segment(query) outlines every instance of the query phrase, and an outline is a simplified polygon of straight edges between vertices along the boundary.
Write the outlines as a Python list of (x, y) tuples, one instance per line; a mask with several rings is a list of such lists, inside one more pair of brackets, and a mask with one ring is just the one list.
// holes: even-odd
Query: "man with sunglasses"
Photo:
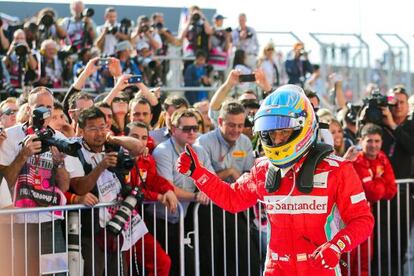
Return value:
[[(187, 210), (192, 200), (204, 204), (208, 204), (208, 198), (202, 193), (197, 191), (196, 187), (193, 180), (179, 173), (175, 169), (175, 164), (179, 156), (184, 150), (185, 143), (193, 145), (198, 135), (199, 127), (196, 116), (192, 111), (184, 110), (178, 110), (173, 113), (171, 120), (171, 137), (157, 146), (153, 152), (153, 156), (156, 162), (158, 174), (173, 184), (175, 188), (175, 192), (183, 207), (184, 215), (188, 222)], [(178, 275), (179, 271), (179, 253), (177, 249), (179, 246), (179, 212), (167, 215), (168, 225), (168, 240), (169, 252), (172, 263), (170, 275)], [(163, 246), (165, 237), (164, 229), (161, 225), (165, 225), (165, 207), (161, 204), (157, 204), (157, 222), (160, 226), (156, 229), (163, 229), (157, 233), (157, 238)], [(208, 156), (200, 146), (194, 145), (194, 149), (198, 154), (202, 163), (207, 167), (212, 169)], [(186, 271), (186, 275), (191, 275), (195, 273), (191, 271)]]
[(4, 128), (8, 128), (14, 126), (16, 123), (16, 114), (18, 110), (17, 104), (16, 102), (16, 98), (10, 97), (0, 103), (0, 122), (3, 127)]
[[(231, 100), (223, 103), (218, 115), (218, 128), (199, 137), (196, 144), (201, 146), (207, 153), (215, 173), (223, 180), (229, 183), (236, 181), (241, 175), (244, 172), (250, 171), (253, 165), (254, 159), (252, 144), (249, 138), (242, 133), (245, 127), (246, 111), (243, 105), (239, 101)], [(213, 211), (215, 238), (215, 243), (218, 250), (215, 252), (216, 274), (220, 275), (224, 274), (224, 266), (223, 259), (231, 263), (236, 263), (235, 248), (237, 243), (241, 249), (249, 234), (247, 230), (249, 224), (246, 217), (243, 213), (235, 216), (227, 212), (225, 220), (222, 219), (224, 210), (214, 204)], [(251, 243), (250, 260), (252, 264), (250, 268), (253, 275), (258, 270), (259, 258), (257, 253), (259, 247), (257, 242), (258, 237), (252, 236)], [(219, 248), (224, 247), (223, 235), (223, 225), (225, 225), (226, 233), (227, 256), (223, 256), (223, 252)], [(239, 271), (247, 271), (248, 269), (246, 262), (239, 262)], [(247, 259), (247, 253), (245, 249), (239, 252), (239, 259)], [(231, 265), (227, 268), (230, 275), (236, 274), (235, 265)], [(201, 223), (208, 223), (199, 228), (204, 229), (209, 228), (208, 222), (204, 221)], [(238, 240), (236, 240), (235, 234), (235, 225), (237, 225), (238, 233)]]

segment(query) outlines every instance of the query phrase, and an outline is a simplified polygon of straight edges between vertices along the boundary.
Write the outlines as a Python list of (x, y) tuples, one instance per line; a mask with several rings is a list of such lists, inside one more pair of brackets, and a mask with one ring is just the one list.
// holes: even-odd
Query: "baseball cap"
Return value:
[(138, 42), (137, 46), (137, 50), (139, 51), (146, 48), (149, 49), (150, 47), (150, 46), (147, 42), (143, 41), (139, 42)]
[(227, 18), (223, 16), (224, 15), (219, 14), (215, 14), (213, 17), (214, 20), (221, 20)]
[(132, 48), (132, 46), (129, 41), (122, 41), (118, 43), (117, 43), (115, 47), (115, 51), (117, 52), (124, 51), (129, 49), (130, 51)]

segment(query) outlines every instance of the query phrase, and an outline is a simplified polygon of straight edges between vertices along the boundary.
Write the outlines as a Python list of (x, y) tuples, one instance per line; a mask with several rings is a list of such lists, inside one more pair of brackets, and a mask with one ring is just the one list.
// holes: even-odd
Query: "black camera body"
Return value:
[(149, 31), (149, 26), (148, 25), (144, 25), (140, 27), (140, 33), (144, 33), (148, 31)]
[(159, 23), (153, 24), (153, 27), (159, 30), (163, 29), (164, 26), (163, 25), (161, 22), (157, 22)]
[(25, 57), (28, 53), (27, 46), (23, 43), (17, 43), (14, 48), (14, 50), (17, 56), (20, 57)]
[(49, 14), (44, 14), (40, 21), (40, 23), (46, 27), (49, 27), (53, 25), (55, 21), (53, 16)]
[(373, 123), (378, 125), (382, 125), (383, 116), (381, 107), (387, 107), (389, 106), (387, 97), (383, 95), (377, 90), (373, 91), (372, 95), (368, 97), (363, 99), (363, 104), (364, 108), (366, 106), (365, 114), (363, 120), (366, 123)]
[(139, 186), (132, 187), (128, 185), (124, 185), (122, 193), (125, 199), (122, 202), (120, 207), (112, 219), (108, 223), (107, 227), (110, 233), (116, 236), (120, 234), (126, 222), (131, 218), (132, 212), (135, 208), (143, 202), (144, 196)]
[(49, 109), (45, 107), (39, 107), (35, 109), (34, 108), (32, 118), (33, 127), (35, 134), (39, 137), (35, 140), (42, 142), (42, 148), (40, 154), (49, 151), (49, 146), (55, 146), (59, 151), (71, 156), (78, 157), (78, 152), (81, 148), (80, 143), (71, 141), (67, 139), (63, 139), (54, 137), (55, 132), (52, 128), (43, 126), (44, 122), (47, 118), (51, 116), (51, 113)]
[(68, 45), (62, 48), (62, 49), (58, 51), (57, 55), (58, 59), (63, 60), (64, 60), (68, 57), (72, 55), (77, 53), (77, 49), (75, 45)]
[(191, 16), (191, 20), (193, 23), (197, 23), (201, 18), (200, 14), (199, 13), (195, 13)]
[(108, 33), (113, 34), (111, 35), (115, 35), (118, 31), (118, 26), (114, 25), (113, 25), (109, 27), (108, 28)]
[(134, 166), (135, 164), (135, 158), (131, 157), (128, 152), (127, 152), (122, 148), (121, 147), (117, 150), (113, 145), (109, 144), (105, 144), (105, 151), (108, 152), (116, 152), (118, 153), (117, 158), (117, 163), (115, 167), (109, 167), (108, 170), (114, 173), (121, 175), (127, 175)]
[(84, 17), (93, 17), (95, 12), (94, 9), (90, 8), (86, 8), (82, 11), (81, 15), (82, 19)]

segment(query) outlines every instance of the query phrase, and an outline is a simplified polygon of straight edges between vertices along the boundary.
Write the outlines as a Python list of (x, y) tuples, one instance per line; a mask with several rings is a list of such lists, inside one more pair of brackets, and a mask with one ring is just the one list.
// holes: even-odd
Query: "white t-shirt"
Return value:
[[(107, 33), (106, 35), (105, 33), (105, 38), (103, 52), (102, 54), (107, 55), (111, 55), (115, 54), (115, 47), (118, 42), (118, 40), (115, 35), (111, 34), (112, 33)], [(105, 31), (105, 27), (108, 25), (106, 24), (102, 25), (97, 27), (97, 32), (99, 35), (103, 32)], [(115, 25), (116, 26), (117, 26), (119, 31), (120, 26), (117, 22)]]
[(3, 208), (12, 205), (12, 199), (10, 191), (8, 188), (8, 186), (6, 181), (3, 177), (1, 184), (0, 185), (0, 208)]

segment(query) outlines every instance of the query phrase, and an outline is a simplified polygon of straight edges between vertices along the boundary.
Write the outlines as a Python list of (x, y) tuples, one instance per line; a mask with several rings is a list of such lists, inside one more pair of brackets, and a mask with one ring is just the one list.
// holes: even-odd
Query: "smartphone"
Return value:
[(255, 74), (246, 74), (242, 75), (239, 75), (239, 82), (254, 82), (256, 81)]
[(361, 145), (356, 145), (355, 148), (356, 151), (362, 151), (362, 149)]
[(142, 82), (142, 75), (135, 75), (131, 76), (128, 80), (128, 82), (129, 84), (140, 83)]
[(109, 64), (109, 59), (107, 58), (100, 58), (97, 63), (97, 65), (101, 67), (106, 66)]

